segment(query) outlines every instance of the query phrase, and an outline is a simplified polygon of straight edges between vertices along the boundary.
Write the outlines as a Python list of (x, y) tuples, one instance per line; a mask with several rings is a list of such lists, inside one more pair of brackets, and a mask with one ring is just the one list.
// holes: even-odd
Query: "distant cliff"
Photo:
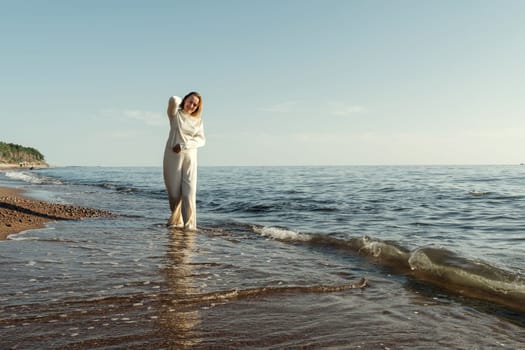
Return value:
[(33, 148), (10, 143), (0, 142), (0, 163), (9, 164), (37, 165), (47, 165), (45, 161), (44, 156), (37, 150)]

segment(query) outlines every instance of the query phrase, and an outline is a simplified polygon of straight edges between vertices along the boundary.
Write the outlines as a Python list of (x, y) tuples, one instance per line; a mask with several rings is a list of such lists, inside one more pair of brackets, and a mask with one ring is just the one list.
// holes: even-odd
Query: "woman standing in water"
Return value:
[(170, 124), (170, 131), (164, 153), (163, 170), (164, 180), (168, 194), (170, 207), (172, 213), (168, 221), (168, 226), (196, 230), (196, 219), (197, 162), (197, 148), (205, 146), (205, 138), (201, 116), (202, 108), (202, 96), (196, 92), (189, 92), (182, 100), (176, 96), (170, 97), (167, 112)]

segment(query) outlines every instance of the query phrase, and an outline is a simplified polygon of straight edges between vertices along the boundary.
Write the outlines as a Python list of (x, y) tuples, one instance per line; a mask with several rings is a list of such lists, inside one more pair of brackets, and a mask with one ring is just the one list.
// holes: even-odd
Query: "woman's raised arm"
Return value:
[(181, 102), (181, 98), (177, 96), (171, 96), (169, 99), (167, 111), (167, 114), (170, 119), (174, 117), (177, 110)]

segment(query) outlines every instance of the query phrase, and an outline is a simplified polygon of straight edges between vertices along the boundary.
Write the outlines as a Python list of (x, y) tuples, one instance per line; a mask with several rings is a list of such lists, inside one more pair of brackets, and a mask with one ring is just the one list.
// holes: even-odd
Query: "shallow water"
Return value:
[[(0, 186), (25, 187), (38, 198), (110, 210), (121, 215), (117, 218), (52, 223), (45, 229), (28, 231), (0, 244), (0, 349), (126, 349), (227, 348), (440, 349), (521, 349), (525, 340), (525, 318), (523, 309), (525, 234), (525, 168), (520, 166), (484, 167), (232, 167), (200, 169), (198, 201), (199, 231), (191, 234), (165, 228), (168, 213), (160, 168), (59, 168), (31, 172), (0, 174)], [(352, 288), (363, 276), (370, 283), (366, 288)]]

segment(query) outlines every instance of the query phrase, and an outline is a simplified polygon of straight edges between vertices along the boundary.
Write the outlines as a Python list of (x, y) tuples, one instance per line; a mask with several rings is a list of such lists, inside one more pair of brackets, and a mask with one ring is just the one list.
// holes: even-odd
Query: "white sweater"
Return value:
[(201, 117), (194, 117), (184, 112), (182, 108), (180, 108), (181, 98), (176, 96), (173, 96), (175, 103), (174, 109), (176, 110), (174, 117), (170, 117), (170, 132), (168, 144), (171, 149), (177, 144), (180, 144), (182, 150), (197, 148), (204, 146), (206, 141), (205, 138), (203, 125)]

